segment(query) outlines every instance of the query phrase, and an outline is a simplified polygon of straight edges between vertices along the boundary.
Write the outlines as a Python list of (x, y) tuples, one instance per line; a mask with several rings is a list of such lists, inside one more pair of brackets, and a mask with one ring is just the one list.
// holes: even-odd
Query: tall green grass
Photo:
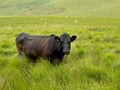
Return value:
[[(0, 89), (3, 90), (59, 90), (119, 90), (120, 88), (120, 77), (119, 79), (120, 73), (120, 31), (119, 29), (120, 27), (119, 22), (120, 24), (120, 19), (116, 18), (111, 19), (103, 18), (89, 18), (67, 17), (0, 17)], [(25, 32), (32, 35), (49, 35), (55, 33), (53, 34), (59, 35), (65, 32), (69, 33), (71, 35), (77, 35), (77, 39), (72, 44), (71, 50), (71, 54), (69, 56), (65, 56), (63, 61), (61, 64), (57, 65), (53, 65), (47, 60), (40, 59), (34, 64), (24, 57), (19, 58), (17, 55), (17, 52), (15, 44), (15, 40), (16, 36), (21, 32)]]

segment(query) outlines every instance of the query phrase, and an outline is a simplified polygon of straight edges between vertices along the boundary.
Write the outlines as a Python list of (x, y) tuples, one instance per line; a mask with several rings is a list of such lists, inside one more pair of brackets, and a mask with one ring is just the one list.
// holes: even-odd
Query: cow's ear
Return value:
[(60, 41), (60, 38), (57, 36), (55, 36), (55, 40), (58, 41)]
[(73, 35), (71, 38), (71, 42), (72, 42), (78, 37), (74, 35)]

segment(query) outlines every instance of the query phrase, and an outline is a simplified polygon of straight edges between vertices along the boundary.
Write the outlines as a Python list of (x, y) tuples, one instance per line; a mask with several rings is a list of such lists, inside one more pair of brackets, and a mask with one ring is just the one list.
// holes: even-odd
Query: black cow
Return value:
[(16, 38), (16, 44), (18, 52), (18, 55), (21, 56), (25, 56), (31, 59), (31, 60), (36, 61), (37, 59), (41, 57), (50, 60), (51, 64), (55, 59), (60, 61), (58, 62), (62, 62), (64, 55), (68, 55), (70, 54), (71, 42), (73, 42), (76, 38), (78, 36), (73, 35), (75, 36), (70, 37), (70, 35), (66, 33), (63, 34), (59, 37), (53, 34), (54, 35), (46, 36), (32, 36), (25, 33), (20, 33)]

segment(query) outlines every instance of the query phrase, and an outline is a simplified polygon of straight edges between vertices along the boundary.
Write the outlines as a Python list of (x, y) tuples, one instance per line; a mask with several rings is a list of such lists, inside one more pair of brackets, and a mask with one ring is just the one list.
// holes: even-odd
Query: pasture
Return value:
[[(56, 90), (120, 90), (120, 19), (118, 18), (91, 18), (69, 17), (62, 17), (48, 16), (44, 17), (40, 16), (42, 17), (0, 17), (0, 90)], [(69, 33), (71, 35), (77, 35), (77, 40), (72, 43), (71, 48), (71, 53), (69, 56), (65, 56), (63, 62), (59, 65), (53, 66), (55, 65), (50, 64), (48, 60), (39, 59), (37, 63), (32, 63), (28, 61), (25, 57), (21, 58), (18, 57), (15, 42), (15, 40), (16, 36), (21, 32), (25, 32), (31, 35), (48, 35), (53, 34), (60, 35), (65, 32)]]
[(0, 0), (0, 16), (31, 16), (48, 15), (55, 15), (72, 16), (89, 17), (112, 17), (110, 18), (116, 17), (120, 17), (120, 9), (119, 11), (120, 5), (120, 0), (88, 0), (56, 0), (23, 0), (4, 0), (6, 1)]

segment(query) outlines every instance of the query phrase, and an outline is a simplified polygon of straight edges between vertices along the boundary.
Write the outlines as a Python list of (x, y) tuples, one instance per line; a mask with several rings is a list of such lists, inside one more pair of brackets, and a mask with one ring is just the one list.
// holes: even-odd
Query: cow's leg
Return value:
[(37, 61), (37, 59), (32, 57), (26, 56), (29, 62), (36, 63)]
[(59, 56), (58, 59), (61, 64), (63, 60), (63, 56)]
[(62, 59), (59, 59), (59, 62), (62, 63)]
[(53, 59), (51, 54), (50, 56), (47, 57), (51, 64), (52, 62), (53, 64)]
[(53, 59), (52, 58), (49, 59), (51, 64), (52, 62), (53, 64)]

